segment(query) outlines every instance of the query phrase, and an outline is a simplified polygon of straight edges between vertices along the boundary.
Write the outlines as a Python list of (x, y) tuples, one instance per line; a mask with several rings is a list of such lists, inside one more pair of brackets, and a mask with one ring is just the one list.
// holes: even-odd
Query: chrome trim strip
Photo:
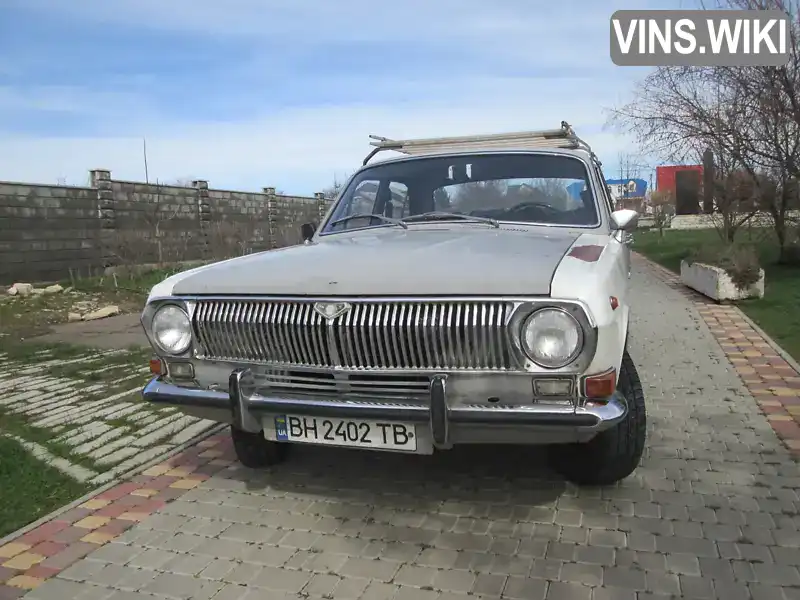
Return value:
[[(154, 377), (143, 389), (143, 397), (146, 401), (177, 406), (230, 409), (233, 403), (243, 412), (288, 413), (346, 418), (382, 419), (426, 423), (431, 423), (430, 406), (384, 404), (371, 402), (298, 400), (247, 394), (246, 385), (239, 385), (239, 397), (234, 401), (229, 392), (185, 388), (165, 382), (159, 377)], [(628, 411), (626, 400), (618, 391), (603, 404), (587, 404), (576, 409), (557, 405), (532, 404), (524, 407), (518, 406), (512, 408), (467, 406), (459, 407), (448, 407), (446, 414), (448, 423), (524, 426), (558, 426), (578, 428), (582, 430), (601, 431), (615, 425), (625, 417)], [(241, 382), (242, 375), (238, 375), (237, 381)]]

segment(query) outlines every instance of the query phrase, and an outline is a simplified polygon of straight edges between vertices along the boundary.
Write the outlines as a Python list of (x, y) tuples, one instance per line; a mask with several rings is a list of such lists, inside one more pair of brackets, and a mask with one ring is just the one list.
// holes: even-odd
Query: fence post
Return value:
[(99, 246), (98, 250), (100, 264), (104, 268), (112, 265), (108, 264), (113, 262), (111, 249), (115, 235), (116, 225), (116, 218), (114, 200), (111, 179), (111, 171), (106, 169), (94, 169), (89, 172), (90, 187), (96, 190), (97, 215), (100, 222), (100, 228), (98, 238)]
[(328, 208), (328, 203), (323, 192), (316, 192), (314, 195), (317, 203), (317, 207), (318, 219), (317, 226), (321, 225)]
[(277, 206), (276, 187), (265, 187), (261, 190), (267, 197), (266, 210), (268, 237), (268, 249), (274, 249), (278, 248), (277, 235)]
[(196, 191), (196, 202), (197, 214), (199, 225), (201, 257), (207, 258), (209, 254), (209, 233), (211, 218), (211, 211), (208, 186), (208, 180), (192, 180), (192, 186)]

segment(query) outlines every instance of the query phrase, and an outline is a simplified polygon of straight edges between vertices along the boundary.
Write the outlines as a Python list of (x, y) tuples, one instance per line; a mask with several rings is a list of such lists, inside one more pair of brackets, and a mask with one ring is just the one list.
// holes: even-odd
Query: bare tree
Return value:
[(641, 145), (664, 158), (679, 161), (688, 159), (696, 161), (707, 147), (714, 152), (718, 172), (714, 178), (715, 221), (724, 240), (731, 242), (741, 227), (748, 224), (757, 211), (764, 210), (770, 215), (780, 248), (780, 261), (786, 261), (789, 246), (796, 237), (796, 226), (789, 213), (797, 205), (797, 182), (800, 177), (800, 13), (800, 0), (717, 0), (711, 8), (760, 9), (779, 9), (790, 15), (788, 43), (790, 59), (786, 65), (779, 67), (675, 67), (659, 68), (640, 83), (631, 102), (612, 113), (612, 122), (634, 133)]
[[(742, 89), (724, 88), (714, 81), (714, 69), (698, 67), (662, 67), (653, 72), (640, 83), (631, 102), (613, 112), (612, 122), (634, 134), (641, 146), (650, 148), (652, 152), (668, 160), (697, 162), (705, 150), (710, 148), (714, 153), (718, 175), (715, 179), (714, 209), (721, 217), (721, 235), (726, 242), (731, 242), (737, 230), (754, 216), (759, 207), (741, 202), (741, 193), (734, 193), (729, 176), (739, 171), (749, 172), (747, 158), (743, 152), (742, 133), (748, 126), (748, 116), (742, 109)], [(745, 206), (751, 207), (743, 213), (737, 212)]]
[(719, 67), (714, 71), (721, 87), (740, 91), (738, 97), (741, 103), (738, 109), (743, 115), (744, 126), (737, 132), (735, 152), (741, 159), (760, 191), (759, 207), (770, 215), (779, 246), (779, 262), (790, 261), (790, 246), (797, 243), (797, 221), (790, 216), (790, 210), (798, 208), (798, 179), (800, 175), (800, 19), (800, 2), (776, 0), (726, 0), (718, 4), (724, 8), (757, 9), (779, 9), (789, 14), (788, 48), (790, 57), (787, 64), (779, 67), (747, 67), (743, 68)]
[(664, 234), (664, 230), (670, 226), (672, 217), (674, 216), (675, 208), (675, 202), (674, 193), (669, 190), (661, 190), (650, 193), (650, 202), (653, 212), (654, 225), (659, 233), (659, 237), (662, 238)]
[(346, 182), (350, 177), (350, 174), (343, 179), (341, 181), (338, 176), (334, 176), (333, 183), (322, 191), (325, 199), (330, 200), (334, 200), (339, 194), (344, 186)]

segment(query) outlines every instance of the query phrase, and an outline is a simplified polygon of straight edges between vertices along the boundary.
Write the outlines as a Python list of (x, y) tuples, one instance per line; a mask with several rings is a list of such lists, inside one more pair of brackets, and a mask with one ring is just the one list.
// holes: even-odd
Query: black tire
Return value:
[(628, 402), (628, 413), (622, 421), (612, 428), (602, 432), (586, 443), (571, 444), (567, 446), (556, 445), (551, 448), (555, 469), (570, 482), (583, 486), (604, 486), (613, 484), (629, 476), (639, 465), (644, 449), (646, 438), (646, 417), (645, 400), (641, 382), (634, 364), (626, 350), (623, 355), (618, 385), (618, 389)]
[(264, 437), (263, 432), (254, 433), (243, 431), (231, 425), (231, 435), (236, 456), (240, 463), (246, 467), (256, 469), (267, 467), (278, 464), (284, 461), (289, 449), (289, 444), (271, 441)]

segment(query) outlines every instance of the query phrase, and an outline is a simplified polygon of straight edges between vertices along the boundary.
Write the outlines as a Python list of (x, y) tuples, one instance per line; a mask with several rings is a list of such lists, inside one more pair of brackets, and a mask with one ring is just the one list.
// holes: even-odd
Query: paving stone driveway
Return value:
[[(67, 359), (38, 354), (35, 359), (12, 360), (0, 352), (0, 410), (34, 428), (51, 433), (48, 443), (58, 445), (64, 457), (57, 457), (45, 446), (16, 438), (50, 464), (80, 481), (95, 485), (103, 484), (152, 460), (189, 441), (213, 426), (213, 422), (185, 415), (170, 407), (158, 407), (141, 402), (141, 388), (150, 376), (148, 365), (141, 365), (141, 357), (126, 350), (109, 350), (101, 352), (87, 349), (84, 355)], [(105, 372), (113, 374), (104, 380), (94, 381), (90, 378)]]
[(635, 316), (630, 347), (645, 384), (649, 405), (649, 443), (642, 466), (621, 485), (601, 490), (578, 490), (546, 472), (541, 451), (515, 448), (466, 449), (425, 458), (299, 447), (288, 463), (271, 473), (249, 471), (218, 459), (220, 471), (25, 596), (29, 600), (182, 598), (228, 600), (240, 598), (317, 598), (373, 600), (464, 600), (480, 598), (551, 599), (706, 598), (779, 600), (800, 597), (799, 470), (688, 300), (637, 261), (635, 268)]

